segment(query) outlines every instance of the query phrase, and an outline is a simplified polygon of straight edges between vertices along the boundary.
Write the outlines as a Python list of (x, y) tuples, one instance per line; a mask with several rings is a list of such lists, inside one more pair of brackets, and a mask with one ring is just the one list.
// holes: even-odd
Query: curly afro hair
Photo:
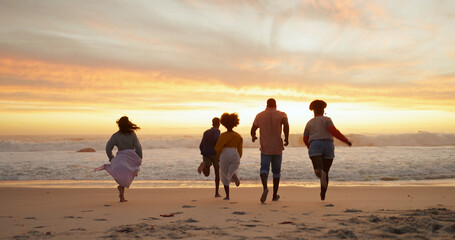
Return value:
[(237, 126), (239, 123), (239, 118), (237, 113), (233, 113), (231, 114), (227, 113), (223, 113), (220, 120), (221, 124), (228, 129), (232, 129), (232, 128)]
[(327, 107), (327, 103), (322, 100), (316, 100), (312, 101), (309, 107), (309, 109), (313, 111), (317, 114), (322, 114), (324, 113), (324, 109)]

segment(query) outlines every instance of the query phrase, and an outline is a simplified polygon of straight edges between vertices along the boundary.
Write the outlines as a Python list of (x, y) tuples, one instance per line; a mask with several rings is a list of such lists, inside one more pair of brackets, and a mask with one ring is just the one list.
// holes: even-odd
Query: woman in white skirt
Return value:
[[(109, 164), (105, 164), (95, 169), (97, 171), (106, 170), (114, 179), (118, 183), (118, 187), (120, 202), (125, 202), (127, 201), (124, 196), (125, 188), (129, 188), (133, 180), (138, 174), (142, 160), (142, 147), (134, 131), (141, 129), (135, 124), (129, 121), (128, 117), (124, 116), (117, 120), (119, 131), (113, 134), (106, 145), (106, 153), (111, 163)], [(113, 147), (117, 145), (118, 151), (115, 157), (112, 153)]]
[(238, 177), (238, 170), (243, 149), (243, 139), (238, 133), (233, 131), (232, 129), (239, 124), (239, 118), (237, 113), (224, 113), (221, 117), (220, 121), (223, 126), (226, 127), (227, 131), (221, 134), (219, 138), (215, 147), (216, 152), (219, 159), (220, 171), (220, 177), (225, 189), (226, 195), (225, 200), (229, 200), (229, 186), (230, 182), (235, 182), (236, 186), (240, 186), (240, 181)]

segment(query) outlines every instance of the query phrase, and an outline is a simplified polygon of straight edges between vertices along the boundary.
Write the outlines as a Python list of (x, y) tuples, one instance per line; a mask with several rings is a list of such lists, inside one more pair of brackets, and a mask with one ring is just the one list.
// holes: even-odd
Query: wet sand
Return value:
[(0, 187), (0, 224), (2, 228), (0, 239), (204, 239), (348, 239), (352, 238), (365, 239), (455, 239), (455, 186), (330, 186), (325, 201), (319, 201), (319, 188), (289, 187), (280, 188), (280, 201), (271, 202), (272, 197), (270, 192), (265, 204), (260, 203), (261, 187), (231, 187), (231, 200), (228, 201), (213, 197), (213, 189), (203, 188), (186, 188), (126, 189), (126, 197), (129, 201), (125, 203), (119, 203), (116, 188), (105, 189), (81, 188), (44, 188)]

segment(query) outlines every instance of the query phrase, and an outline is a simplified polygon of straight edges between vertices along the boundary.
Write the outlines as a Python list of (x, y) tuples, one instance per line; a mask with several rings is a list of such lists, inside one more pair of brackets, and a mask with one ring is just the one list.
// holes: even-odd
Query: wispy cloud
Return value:
[(58, 107), (63, 102), (75, 107), (105, 108), (111, 103), (125, 108), (132, 102), (139, 102), (138, 107), (145, 108), (177, 109), (184, 102), (218, 102), (221, 96), (238, 96), (231, 101), (244, 101), (248, 98), (263, 99), (266, 94), (280, 96), (288, 100), (305, 101), (318, 96), (324, 96), (338, 102), (364, 101), (381, 104), (395, 100), (423, 106), (441, 106), (452, 111), (455, 92), (453, 84), (453, 67), (455, 63), (455, 22), (453, 1), (359, 1), (351, 0), (329, 1), (287, 1), (278, 3), (273, 1), (43, 1), (1, 1), (0, 16), (0, 99), (3, 108), (14, 109), (12, 101), (18, 104), (37, 101)]

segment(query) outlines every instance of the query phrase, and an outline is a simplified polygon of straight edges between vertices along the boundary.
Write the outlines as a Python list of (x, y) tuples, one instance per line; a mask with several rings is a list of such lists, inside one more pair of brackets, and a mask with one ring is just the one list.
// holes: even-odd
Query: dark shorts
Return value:
[(334, 144), (331, 140), (327, 140), (326, 139), (322, 140), (315, 140), (311, 141), (308, 152), (310, 158), (316, 156), (321, 156), (325, 159), (334, 159), (335, 155), (334, 154)]
[(216, 157), (216, 155), (211, 155), (213, 156), (203, 156), (203, 160), (205, 167), (209, 167), (213, 165), (215, 168), (219, 168), (219, 161)]

